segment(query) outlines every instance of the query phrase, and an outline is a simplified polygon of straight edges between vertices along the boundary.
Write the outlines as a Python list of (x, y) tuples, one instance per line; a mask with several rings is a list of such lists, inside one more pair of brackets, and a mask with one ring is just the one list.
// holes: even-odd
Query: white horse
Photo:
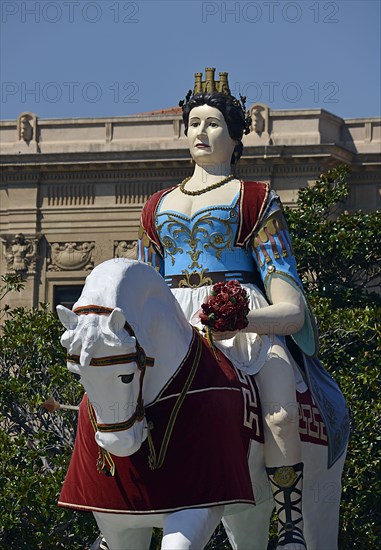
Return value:
[[(273, 499), (264, 466), (260, 405), (253, 379), (235, 370), (222, 357), (218, 363), (204, 340), (190, 325), (163, 279), (151, 267), (136, 261), (120, 259), (105, 262), (94, 269), (87, 279), (82, 295), (71, 311), (61, 306), (57, 308), (59, 317), (66, 329), (61, 341), (68, 351), (68, 369), (79, 377), (86, 391), (85, 401), (81, 404), (75, 449), (60, 499), (60, 505), (80, 510), (91, 510), (111, 550), (148, 550), (153, 526), (163, 527), (162, 550), (203, 549), (222, 518), (232, 547), (238, 550), (263, 550), (267, 548), (269, 520), (273, 507)], [(308, 550), (335, 550), (337, 546), (338, 524), (343, 456), (327, 470), (327, 448), (321, 420), (313, 404), (306, 402), (300, 406), (301, 418), (302, 459), (305, 465), (303, 499), (304, 532)], [(236, 438), (237, 433), (252, 437), (247, 463), (247, 447)], [(234, 413), (237, 404), (242, 407), (236, 432)], [(196, 385), (205, 373), (209, 389)], [(252, 504), (250, 478), (257, 506)], [(214, 371), (218, 372), (216, 380), (208, 379)], [(225, 387), (224, 379), (230, 379), (231, 387)], [(166, 419), (160, 427), (163, 414)]]

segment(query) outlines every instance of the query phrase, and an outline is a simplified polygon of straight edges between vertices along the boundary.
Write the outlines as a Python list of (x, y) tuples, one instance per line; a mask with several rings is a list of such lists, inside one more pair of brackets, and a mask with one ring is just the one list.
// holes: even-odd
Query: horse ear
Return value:
[(111, 332), (115, 334), (122, 330), (124, 326), (126, 321), (125, 316), (122, 310), (118, 307), (116, 307), (112, 312), (108, 318), (108, 326)]
[(59, 318), (64, 327), (68, 330), (73, 330), (77, 327), (78, 321), (78, 316), (72, 311), (65, 307), (61, 305), (58, 305), (56, 309)]

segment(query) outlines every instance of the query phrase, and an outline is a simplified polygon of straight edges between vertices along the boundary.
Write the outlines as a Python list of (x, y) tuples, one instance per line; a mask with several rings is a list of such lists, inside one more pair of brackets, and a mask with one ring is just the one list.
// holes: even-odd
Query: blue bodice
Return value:
[(209, 273), (223, 272), (226, 277), (240, 279), (243, 272), (247, 273), (255, 272), (254, 260), (251, 252), (243, 248), (238, 248), (234, 246), (239, 220), (237, 205), (238, 199), (238, 194), (230, 205), (219, 205), (200, 209), (193, 216), (189, 217), (172, 210), (161, 211), (160, 204), (156, 216), (157, 233), (164, 249), (164, 272), (166, 279), (170, 281), (172, 277), (181, 275), (184, 279), (184, 286), (188, 286), (185, 281), (193, 280), (192, 286), (198, 286), (205, 283)]

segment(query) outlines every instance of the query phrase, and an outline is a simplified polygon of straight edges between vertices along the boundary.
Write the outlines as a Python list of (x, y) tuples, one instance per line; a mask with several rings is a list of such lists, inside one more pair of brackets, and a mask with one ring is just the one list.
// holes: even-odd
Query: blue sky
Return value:
[(72, 118), (121, 116), (175, 106), (193, 84), (193, 74), (209, 66), (228, 72), (231, 91), (247, 95), (248, 104), (260, 101), (275, 109), (322, 108), (344, 118), (381, 116), (380, 0), (292, 1), (211, 1), (39, 0), (1, 0), (1, 78), (0, 119), (15, 119), (22, 111), (32, 111), (42, 118)]

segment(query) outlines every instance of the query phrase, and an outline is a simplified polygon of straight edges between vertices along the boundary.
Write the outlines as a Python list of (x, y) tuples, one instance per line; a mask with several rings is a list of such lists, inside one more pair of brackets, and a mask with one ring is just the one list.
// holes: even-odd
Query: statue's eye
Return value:
[(134, 377), (134, 373), (131, 374), (119, 375), (120, 380), (121, 378), (122, 383), (129, 384), (127, 383), (131, 383)]
[(80, 375), (76, 373), (72, 373), (73, 377), (77, 380), (79, 381), (81, 378), (81, 376)]

